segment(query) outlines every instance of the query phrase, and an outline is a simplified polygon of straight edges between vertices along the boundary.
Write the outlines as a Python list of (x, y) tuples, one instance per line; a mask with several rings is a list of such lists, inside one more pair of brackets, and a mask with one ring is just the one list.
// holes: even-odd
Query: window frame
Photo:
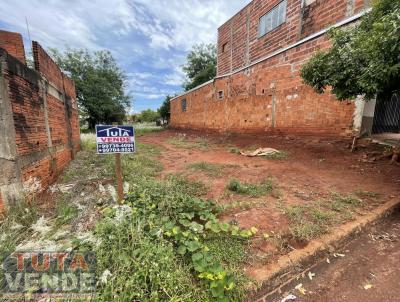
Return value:
[(187, 112), (187, 99), (185, 98), (184, 97), (181, 101), (181, 111), (182, 113)]
[[(257, 34), (259, 39), (263, 37), (274, 30), (278, 28), (282, 25), (286, 23), (287, 15), (287, 1), (289, 0), (282, 0), (272, 8), (266, 13), (262, 15), (259, 19), (258, 28), (258, 32)], [(280, 12), (281, 4), (282, 6), (285, 2), (284, 7), (284, 11), (283, 9), (284, 16), (280, 23), (279, 22), (281, 18)], [(264, 29), (263, 33), (261, 33), (262, 24), (264, 24)], [(273, 24), (274, 23), (274, 21), (276, 23), (274, 28)], [(269, 27), (268, 25), (269, 22)]]
[(224, 53), (228, 50), (227, 49), (229, 42), (225, 42), (224, 44), (223, 42), (222, 48), (221, 52), (222, 50), (222, 53)]

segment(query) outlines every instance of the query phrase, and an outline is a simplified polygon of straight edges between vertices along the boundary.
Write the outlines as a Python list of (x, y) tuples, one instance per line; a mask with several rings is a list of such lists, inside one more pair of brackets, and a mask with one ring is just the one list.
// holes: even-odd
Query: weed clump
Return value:
[(213, 177), (220, 176), (224, 170), (224, 169), (228, 168), (237, 167), (234, 165), (229, 165), (212, 163), (204, 162), (199, 162), (188, 165), (188, 169), (200, 171), (209, 176)]
[(180, 135), (182, 136), (176, 136), (171, 138), (167, 140), (168, 143), (178, 148), (187, 149), (196, 149), (207, 150), (209, 147), (209, 143), (207, 139), (203, 137), (199, 137), (194, 140), (189, 140), (186, 136)]
[(299, 240), (308, 241), (318, 237), (328, 232), (332, 226), (352, 219), (354, 210), (362, 204), (362, 201), (351, 195), (342, 195), (333, 191), (329, 198), (320, 201), (312, 205), (301, 205), (289, 206), (285, 208), (285, 212), (292, 224), (291, 228), (292, 235)]
[[(192, 189), (187, 189), (180, 178), (172, 177), (164, 181), (149, 179), (139, 180), (125, 202), (125, 207), (129, 207), (128, 216), (123, 220), (117, 219), (116, 209), (109, 209), (106, 218), (99, 223), (96, 232), (102, 243), (98, 251), (99, 275), (108, 269), (114, 277), (110, 284), (103, 285), (99, 295), (105, 300), (116, 294), (123, 300), (157, 301), (168, 300), (172, 297), (177, 301), (224, 301), (228, 299), (244, 299), (243, 285), (236, 282), (243, 279), (237, 270), (238, 260), (244, 259), (244, 247), (248, 238), (255, 234), (256, 230), (243, 230), (236, 226), (218, 221), (219, 208), (213, 201), (207, 201), (194, 197)], [(219, 242), (223, 242), (231, 248), (228, 255), (226, 248), (216, 248)], [(129, 286), (125, 285), (129, 279)]]
[(227, 185), (227, 189), (232, 192), (243, 195), (247, 195), (253, 197), (257, 197), (265, 195), (271, 192), (272, 192), (273, 188), (274, 188), (272, 179), (269, 178), (260, 184), (243, 183), (236, 179), (231, 179)]

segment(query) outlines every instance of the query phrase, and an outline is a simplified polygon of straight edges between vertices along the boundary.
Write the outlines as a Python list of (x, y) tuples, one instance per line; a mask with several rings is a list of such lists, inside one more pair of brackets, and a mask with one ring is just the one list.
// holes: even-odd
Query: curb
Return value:
[(337, 227), (332, 234), (328, 234), (317, 240), (311, 241), (305, 249), (295, 250), (281, 257), (275, 262), (254, 270), (250, 277), (254, 278), (261, 286), (249, 295), (248, 302), (270, 302), (268, 299), (273, 295), (280, 291), (284, 286), (290, 283), (305, 271), (311, 266), (324, 258), (330, 253), (338, 249), (368, 226), (375, 224), (381, 219), (390, 215), (396, 208), (400, 206), (400, 200), (394, 200), (390, 201), (383, 205), (371, 211), (371, 213), (364, 216), (359, 217), (356, 221), (352, 221)]

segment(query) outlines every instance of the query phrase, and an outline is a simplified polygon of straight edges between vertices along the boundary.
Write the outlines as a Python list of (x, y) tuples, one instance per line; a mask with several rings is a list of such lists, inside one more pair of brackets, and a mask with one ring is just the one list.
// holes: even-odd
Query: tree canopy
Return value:
[(93, 129), (96, 124), (107, 124), (115, 122), (121, 123), (125, 117), (126, 111), (130, 104), (130, 96), (125, 93), (125, 85), (126, 77), (124, 73), (118, 66), (115, 60), (109, 51), (98, 51), (91, 53), (87, 50), (68, 49), (62, 53), (55, 49), (50, 50), (52, 56), (63, 71), (67, 73), (75, 82), (76, 86), (77, 99), (82, 117), (86, 120), (90, 129)]
[(371, 11), (364, 16), (358, 26), (352, 26), (342, 29), (331, 30), (330, 35), (334, 46), (329, 50), (317, 52), (310, 61), (303, 66), (301, 73), (305, 83), (313, 87), (317, 92), (321, 93), (330, 88), (339, 100), (352, 99), (364, 94), (366, 99), (370, 99), (379, 94), (385, 93), (389, 94), (400, 88), (400, 0), (380, 0), (375, 3)]
[(139, 122), (156, 122), (156, 121), (160, 116), (160, 114), (156, 111), (150, 110), (152, 109), (146, 109), (148, 110), (144, 110), (140, 113), (136, 115), (136, 121)]
[(170, 118), (170, 102), (173, 97), (174, 96), (167, 95), (163, 103), (159, 109), (158, 108), (158, 112), (160, 116), (160, 117), (166, 120), (169, 120)]
[(194, 46), (190, 52), (187, 57), (187, 63), (183, 67), (183, 71), (186, 73), (187, 79), (186, 83), (184, 85), (185, 90), (187, 91), (200, 85), (212, 79), (216, 76), (217, 54), (217, 50), (215, 44), (199, 44)]

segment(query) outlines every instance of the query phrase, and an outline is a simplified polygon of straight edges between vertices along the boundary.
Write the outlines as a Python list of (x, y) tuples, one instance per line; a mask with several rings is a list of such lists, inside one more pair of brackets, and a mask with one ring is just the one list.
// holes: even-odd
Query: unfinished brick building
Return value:
[(176, 98), (171, 101), (171, 126), (177, 128), (205, 129), (226, 132), (269, 132), (334, 135), (338, 136), (351, 134), (355, 130), (359, 131), (362, 126), (370, 128), (375, 106), (374, 102), (353, 101), (339, 102), (329, 93), (319, 95), (303, 83), (299, 73), (302, 65), (319, 49), (326, 49), (331, 46), (326, 32), (331, 26), (339, 27), (354, 24), (368, 9), (370, 1), (364, 0), (254, 0), (218, 29), (218, 65), (216, 78)]
[(18, 200), (26, 195), (39, 193), (47, 188), (50, 184), (54, 182), (65, 166), (69, 163), (80, 148), (80, 136), (78, 112), (74, 82), (66, 76), (37, 42), (33, 42), (33, 56), (35, 69), (29, 68), (26, 64), (25, 52), (22, 38), (20, 34), (3, 31), (0, 31), (0, 155), (0, 210), (5, 206)]

